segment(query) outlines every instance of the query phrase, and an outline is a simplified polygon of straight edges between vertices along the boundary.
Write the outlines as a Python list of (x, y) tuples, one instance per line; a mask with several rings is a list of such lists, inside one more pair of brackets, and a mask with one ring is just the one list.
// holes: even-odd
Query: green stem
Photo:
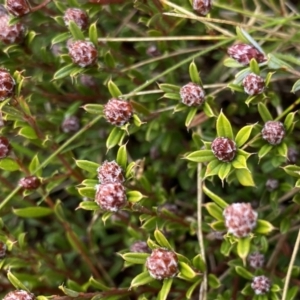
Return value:
[[(38, 171), (45, 167), (60, 153), (71, 143), (83, 133), (92, 126), (98, 121), (102, 118), (102, 115), (99, 115), (75, 134), (60, 147), (54, 152), (42, 163), (41, 163), (39, 167), (32, 172), (32, 175), (36, 174)], [(6, 206), (13, 197), (17, 194), (21, 187), (19, 186), (18, 185), (0, 204), (0, 211)]]
[(295, 244), (294, 247), (291, 259), (289, 265), (287, 273), (285, 280), (284, 288), (283, 291), (282, 300), (286, 300), (288, 289), (289, 283), (291, 276), (292, 270), (296, 257), (297, 253), (299, 249), (300, 243), (300, 231), (299, 229), (297, 239)]

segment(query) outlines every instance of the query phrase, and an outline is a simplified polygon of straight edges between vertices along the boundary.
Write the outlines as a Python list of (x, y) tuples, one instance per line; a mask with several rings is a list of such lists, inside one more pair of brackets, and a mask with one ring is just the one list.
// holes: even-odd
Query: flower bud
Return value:
[(6, 7), (9, 12), (10, 13), (15, 16), (19, 17), (29, 13), (30, 12), (30, 8), (28, 3), (27, 0), (6, 0)]
[(5, 257), (6, 253), (6, 244), (2, 242), (0, 242), (0, 258), (1, 258)]
[(265, 185), (268, 191), (271, 192), (275, 190), (279, 187), (279, 181), (276, 179), (269, 178), (266, 183)]
[(76, 8), (69, 8), (65, 11), (64, 18), (63, 16), (65, 24), (68, 26), (70, 21), (72, 21), (76, 23), (78, 27), (82, 30), (84, 30), (88, 27), (89, 19), (88, 21), (88, 16), (86, 12), (80, 9)]
[(254, 211), (249, 203), (235, 203), (226, 207), (223, 213), (225, 221), (225, 225), (228, 230), (228, 233), (232, 234), (236, 237), (240, 238), (248, 236), (256, 226), (257, 218), (257, 212)]
[(193, 0), (193, 9), (198, 13), (203, 16), (205, 16), (210, 12), (212, 5), (212, 0)]
[(205, 100), (205, 93), (202, 87), (194, 83), (191, 82), (181, 87), (180, 92), (182, 103), (188, 106), (198, 106), (203, 104)]
[(249, 64), (251, 59), (254, 58), (259, 63), (266, 61), (266, 57), (261, 52), (251, 45), (244, 44), (240, 43), (241, 44), (236, 44), (228, 48), (228, 52), (227, 50), (229, 56), (234, 59), (238, 62), (243, 65), (247, 65)]
[(178, 272), (178, 258), (175, 252), (162, 248), (157, 248), (159, 249), (154, 249), (151, 254), (147, 259), (146, 264), (146, 268), (148, 269), (149, 273), (152, 277), (156, 279), (161, 280), (174, 277)]
[(258, 252), (252, 252), (248, 257), (248, 261), (250, 266), (255, 269), (262, 268), (264, 264), (264, 255)]
[(76, 132), (80, 129), (80, 125), (79, 120), (76, 116), (69, 116), (65, 118), (61, 126), (62, 129), (64, 133)]
[(98, 205), (104, 210), (113, 212), (117, 211), (125, 205), (127, 201), (125, 190), (124, 186), (120, 183), (116, 182), (117, 183), (112, 183), (102, 184), (98, 185), (95, 200)]
[(3, 43), (8, 45), (16, 43), (21, 43), (23, 40), (25, 33), (25, 26), (21, 23), (19, 22), (13, 25), (9, 25), (10, 17), (7, 15), (1, 15), (0, 18), (0, 39)]
[(249, 95), (255, 95), (263, 93), (263, 92), (265, 88), (265, 83), (263, 78), (253, 73), (247, 75), (243, 80), (244, 91)]
[(4, 300), (34, 300), (36, 299), (34, 295), (33, 294), (23, 290), (16, 290), (7, 294), (3, 299)]
[(263, 276), (258, 276), (254, 277), (252, 283), (251, 282), (251, 287), (254, 291), (256, 295), (261, 295), (266, 293), (269, 292), (271, 285), (271, 283), (270, 279), (265, 276), (261, 275)]
[(13, 95), (15, 86), (15, 81), (8, 71), (6, 69), (2, 68), (0, 68), (0, 101), (2, 101), (9, 97)]
[(94, 46), (92, 42), (78, 40), (73, 42), (69, 42), (68, 48), (69, 50), (69, 54), (74, 64), (76, 64), (80, 66), (81, 67), (86, 67), (92, 65), (96, 62), (98, 55), (96, 48)]
[(130, 251), (136, 253), (150, 253), (150, 249), (145, 241), (138, 241), (134, 243), (130, 246)]
[(9, 153), (11, 147), (10, 146), (9, 142), (7, 138), (3, 137), (0, 136), (0, 159), (3, 158), (7, 157)]
[(23, 188), (23, 189), (30, 190), (35, 190), (39, 187), (41, 182), (40, 181), (36, 176), (26, 176), (28, 177), (21, 178), (19, 181), (19, 186)]
[(109, 162), (107, 161), (106, 161), (97, 169), (98, 173), (98, 177), (101, 184), (112, 183), (118, 182), (120, 183), (124, 182), (124, 177), (122, 173), (123, 172), (121, 167), (114, 161)]
[(222, 137), (218, 137), (216, 138), (215, 138), (211, 145), (211, 148), (213, 153), (217, 159), (223, 162), (228, 162), (232, 161), (235, 157), (236, 153), (236, 146), (235, 142), (228, 138)]
[(133, 114), (133, 108), (130, 102), (124, 101), (113, 98), (108, 101), (108, 102), (104, 107), (104, 115), (107, 121), (113, 125), (118, 126), (122, 126), (127, 123), (132, 116)]
[(284, 126), (281, 122), (277, 121), (267, 121), (264, 126), (261, 132), (262, 134), (262, 138), (266, 140), (269, 144), (273, 145), (277, 145), (281, 143), (285, 135), (285, 131)]
[(288, 148), (287, 159), (288, 157), (288, 162), (294, 164), (297, 162), (298, 156), (298, 151), (294, 148), (290, 148), (292, 147)]

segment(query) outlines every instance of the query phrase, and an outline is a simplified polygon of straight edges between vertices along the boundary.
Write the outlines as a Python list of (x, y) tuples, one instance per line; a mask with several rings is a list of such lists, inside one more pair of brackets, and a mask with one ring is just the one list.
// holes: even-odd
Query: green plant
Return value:
[(273, 299), (291, 300), (299, 298), (299, 215), (300, 163), (298, 157), (299, 134), (298, 93), (300, 88), (298, 51), (299, 5), (296, 1), (232, 1), (104, 0), (48, 0), (42, 1), (8, 0), (4, 3), (11, 15), (1, 5), (0, 14), (1, 63), (0, 68), (0, 199), (0, 250), (1, 298), (6, 299), (64, 300), (73, 299), (140, 299), (262, 300)]

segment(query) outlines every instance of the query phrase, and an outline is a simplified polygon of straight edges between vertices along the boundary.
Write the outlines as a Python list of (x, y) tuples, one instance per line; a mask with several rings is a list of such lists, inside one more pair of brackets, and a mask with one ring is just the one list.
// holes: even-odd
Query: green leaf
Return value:
[[(181, 101), (181, 97), (179, 93), (174, 93), (168, 92), (170, 93), (165, 93), (163, 96), (163, 98), (174, 100), (176, 100)], [(183, 107), (183, 108), (187, 108), (185, 104)]]
[(205, 176), (204, 176), (205, 178), (211, 176), (217, 175), (219, 171), (220, 167), (221, 169), (222, 163), (220, 161), (215, 158), (210, 162), (209, 163), (206, 168)]
[(79, 292), (73, 290), (65, 287), (66, 286), (60, 285), (58, 288), (63, 291), (64, 294), (73, 298), (75, 298), (79, 296)]
[(8, 270), (7, 275), (7, 277), (11, 284), (17, 289), (26, 290), (24, 291), (30, 292), (28, 288), (13, 274), (12, 274), (10, 270)]
[(201, 86), (202, 84), (199, 74), (196, 64), (194, 62), (194, 61), (190, 63), (189, 68), (189, 74), (192, 82), (196, 84)]
[(238, 239), (237, 249), (237, 253), (239, 257), (243, 260), (244, 264), (246, 263), (246, 259), (248, 255), (250, 250), (251, 240), (249, 237), (246, 237)]
[(218, 137), (225, 137), (230, 139), (233, 140), (234, 138), (231, 125), (229, 121), (223, 113), (222, 110), (219, 116), (218, 116), (216, 125), (217, 133)]
[(231, 170), (232, 166), (231, 163), (222, 163), (219, 169), (218, 174), (218, 175), (222, 182), (223, 182), (225, 178), (227, 178), (228, 175)]
[(195, 272), (187, 263), (183, 262), (179, 262), (179, 269), (181, 274), (180, 274), (182, 278), (184, 278), (188, 280), (195, 278), (197, 274)]
[(19, 135), (29, 139), (36, 139), (38, 138), (36, 133), (34, 129), (32, 127), (28, 126), (25, 126), (21, 128), (18, 133)]
[(247, 169), (247, 164), (246, 157), (242, 155), (240, 155), (238, 154), (234, 160), (232, 162), (232, 166), (236, 169)]
[(252, 58), (250, 61), (250, 62), (249, 66), (251, 71), (257, 75), (260, 75), (260, 69), (258, 64), (255, 58)]
[(236, 59), (230, 58), (226, 58), (223, 62), (224, 66), (230, 68), (240, 68), (244, 67), (244, 66), (235, 60)]
[(287, 115), (284, 121), (284, 127), (286, 131), (289, 131), (292, 126), (294, 121), (295, 115), (298, 112), (296, 111), (297, 112), (292, 112)]
[(185, 122), (185, 126), (188, 127), (189, 127), (189, 126), (193, 120), (197, 112), (197, 108), (195, 107), (194, 107), (190, 109)]
[(257, 42), (241, 27), (236, 26), (236, 32), (239, 39), (244, 42), (248, 44), (249, 43), (251, 44), (258, 50), (263, 54), (264, 54), (264, 52), (263, 50)]
[(52, 209), (47, 207), (42, 207), (39, 206), (35, 207), (30, 207), (17, 209), (13, 209), (13, 213), (18, 216), (20, 217), (27, 218), (36, 218), (43, 217), (49, 215), (53, 213), (53, 211)]
[(89, 28), (89, 38), (92, 43), (97, 47), (98, 43), (98, 39), (97, 26), (97, 21), (93, 23), (92, 23)]
[(113, 69), (114, 67), (115, 69), (115, 62), (113, 57), (111, 53), (109, 52), (111, 51), (109, 51), (105, 53), (104, 57), (104, 61), (105, 63), (108, 67)]
[(180, 91), (180, 87), (172, 84), (161, 83), (163, 84), (158, 84), (159, 88), (164, 92), (166, 93), (171, 92), (176, 92), (178, 94)]
[(273, 225), (269, 222), (268, 221), (259, 219), (258, 221), (257, 219), (257, 224), (255, 229), (253, 231), (254, 233), (265, 234), (269, 234), (272, 230), (273, 232), (274, 228)]
[(150, 254), (146, 253), (139, 253), (127, 252), (129, 253), (121, 254), (120, 255), (125, 261), (130, 263), (133, 264), (145, 264), (147, 259), (148, 258)]
[(202, 107), (203, 111), (207, 117), (208, 116), (209, 118), (213, 117), (217, 117), (216, 116), (212, 108), (208, 102), (209, 101), (205, 101)]
[(151, 277), (148, 271), (144, 271), (146, 272), (141, 273), (134, 278), (131, 282), (130, 289), (134, 287), (140, 286), (141, 285), (145, 285), (155, 280)]
[(86, 111), (91, 114), (103, 115), (103, 105), (99, 104), (87, 104), (82, 107), (82, 108)]
[(289, 69), (293, 69), (293, 67), (289, 64), (278, 58), (273, 54), (268, 54), (268, 68), (271, 69), (275, 70), (280, 69), (284, 70)]
[(258, 106), (258, 110), (261, 117), (264, 122), (266, 122), (272, 120), (273, 120), (272, 116), (265, 104), (261, 103), (259, 103)]
[(6, 158), (0, 159), (0, 169), (2, 169), (6, 171), (16, 171), (20, 169), (20, 168), (17, 162), (11, 158), (7, 157)]
[(283, 170), (289, 175), (294, 177), (298, 177), (299, 179), (300, 175), (300, 166), (294, 165), (288, 165), (284, 167), (283, 166)]
[(299, 290), (299, 287), (298, 286), (294, 286), (292, 287), (288, 290), (288, 291), (287, 295), (286, 300), (295, 300)]
[(248, 280), (252, 280), (254, 276), (251, 272), (247, 271), (244, 267), (238, 266), (236, 266), (235, 269), (236, 273), (242, 277)]
[(143, 195), (143, 194), (138, 191), (129, 191), (126, 193), (127, 199), (128, 201), (132, 203), (134, 203), (138, 202), (142, 199), (146, 197), (146, 196)]
[(293, 93), (297, 92), (300, 88), (300, 79), (296, 81), (293, 86), (291, 92)]
[(151, 115), (151, 111), (145, 106), (138, 102), (131, 100), (130, 101), (131, 105), (132, 104), (134, 111), (137, 111), (135, 112), (140, 113), (146, 116), (147, 116)]
[(78, 193), (83, 197), (85, 197), (93, 199), (95, 198), (96, 191), (95, 188), (89, 187), (81, 187), (83, 188), (78, 188)]
[(105, 226), (106, 221), (111, 217), (113, 213), (109, 211), (108, 211), (104, 213), (101, 218), (103, 223), (104, 223)]
[(169, 250), (173, 250), (173, 248), (165, 237), (162, 232), (157, 229), (156, 229), (154, 233), (154, 236), (158, 244), (162, 247), (169, 249)]
[(97, 172), (97, 170), (99, 166), (99, 164), (86, 160), (76, 160), (76, 165), (80, 168), (94, 174), (98, 173)]
[(76, 40), (85, 40), (85, 37), (81, 30), (75, 22), (70, 20), (69, 23), (69, 29), (75, 41)]
[(270, 144), (266, 144), (262, 146), (258, 153), (258, 155), (259, 159), (263, 158), (266, 155), (272, 150), (273, 146)]
[(206, 208), (209, 214), (217, 220), (222, 221), (224, 220), (223, 213), (222, 209), (217, 204), (213, 202), (210, 202), (205, 204), (205, 208)]
[(202, 254), (199, 254), (194, 257), (192, 263), (193, 261), (193, 266), (197, 269), (202, 272), (205, 272), (206, 270), (206, 265), (201, 255)]
[[(38, 154), (36, 154), (31, 161), (29, 165), (29, 168), (30, 174), (34, 174), (38, 176), (38, 177), (42, 175), (42, 169), (39, 169), (40, 166), (39, 157), (38, 159)], [(38, 169), (40, 170), (36, 172), (34, 171), (37, 170)]]
[(235, 141), (237, 148), (239, 148), (243, 146), (248, 140), (251, 134), (253, 127), (257, 124), (252, 124), (254, 125), (248, 125), (241, 128), (238, 132), (236, 136)]
[(89, 282), (91, 286), (97, 289), (103, 291), (107, 291), (111, 289), (108, 287), (98, 279), (97, 280), (92, 277), (91, 277), (88, 282)]
[(81, 209), (94, 211), (99, 210), (99, 206), (96, 202), (92, 201), (82, 201), (84, 202), (80, 202), (78, 208), (76, 209)]
[(203, 186), (203, 192), (212, 200), (220, 207), (224, 209), (225, 208), (229, 205), (222, 199), (211, 191), (204, 185)]
[(78, 68), (76, 65), (75, 67), (73, 63), (71, 63), (56, 71), (53, 76), (53, 80), (56, 80), (61, 79), (65, 77), (70, 75), (73, 71), (78, 69)]
[(115, 83), (111, 80), (109, 80), (108, 85), (109, 93), (110, 93), (112, 97), (117, 98), (119, 98), (122, 94), (121, 92)]
[(52, 47), (54, 44), (60, 43), (64, 41), (65, 41), (71, 37), (71, 36), (69, 32), (67, 32), (57, 35), (52, 39), (51, 43)]
[(201, 282), (202, 280), (202, 278), (198, 280), (189, 287), (186, 293), (186, 297), (187, 299), (191, 299), (192, 296), (195, 290)]
[(189, 154), (184, 158), (186, 159), (195, 162), (200, 163), (207, 162), (212, 160), (216, 158), (211, 150), (199, 150), (194, 152), (193, 152)]
[(288, 151), (288, 147), (287, 147), (286, 143), (282, 143), (276, 147), (277, 151), (279, 155), (284, 157), (287, 158)]
[(221, 283), (217, 277), (213, 274), (209, 274), (208, 277), (208, 285), (213, 289), (218, 289), (221, 285)]
[(123, 145), (118, 149), (116, 161), (119, 166), (124, 170), (126, 170), (127, 162), (127, 154), (126, 145), (127, 144)]
[(109, 135), (106, 141), (106, 146), (108, 150), (114, 147), (118, 144), (120, 143), (124, 136), (125, 132), (119, 128), (115, 126)]
[(244, 186), (255, 186), (251, 172), (247, 169), (236, 169), (235, 173), (236, 173), (237, 178), (241, 185), (242, 184)]
[(210, 224), (209, 224), (212, 229), (216, 231), (222, 231), (226, 230), (226, 227), (224, 221), (218, 221), (214, 222)]
[(244, 93), (244, 88), (241, 86), (236, 84), (230, 83), (226, 86), (229, 88), (234, 92), (235, 91), (239, 92)]
[(167, 279), (165, 279), (163, 280), (163, 284), (161, 289), (158, 295), (157, 299), (160, 300), (166, 300), (170, 291), (173, 281), (173, 279), (171, 278)]

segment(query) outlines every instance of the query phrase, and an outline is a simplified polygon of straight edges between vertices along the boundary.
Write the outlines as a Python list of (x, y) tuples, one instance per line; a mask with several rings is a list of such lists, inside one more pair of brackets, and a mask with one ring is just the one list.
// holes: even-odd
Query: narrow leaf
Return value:
[(173, 250), (173, 248), (168, 241), (161, 231), (160, 232), (157, 228), (154, 233), (154, 236), (157, 242), (160, 246), (168, 249)]
[(146, 272), (141, 273), (134, 278), (131, 282), (131, 284), (130, 288), (136, 287), (138, 286), (147, 284), (155, 280), (151, 277), (148, 271), (144, 271)]
[(126, 144), (119, 147), (118, 153), (117, 151), (117, 156), (116, 161), (120, 167), (124, 170), (126, 170), (127, 162), (127, 155)]
[(82, 169), (88, 171), (88, 172), (96, 174), (97, 172), (97, 170), (99, 166), (99, 164), (86, 160), (77, 160), (75, 161), (77, 166)]
[(215, 159), (215, 157), (212, 151), (210, 150), (199, 150), (194, 152), (193, 152), (186, 156), (185, 159), (195, 162), (200, 163), (207, 162)]
[(220, 206), (213, 202), (210, 202), (205, 204), (205, 208), (206, 208), (209, 214), (217, 220), (222, 221), (224, 220), (223, 213), (223, 212)]
[(261, 117), (264, 122), (266, 122), (272, 120), (273, 120), (272, 116), (265, 104), (261, 103), (259, 103), (258, 106), (258, 110)]
[(192, 82), (198, 84), (198, 85), (202, 85), (202, 84), (199, 74), (196, 64), (195, 65), (194, 61), (190, 63), (189, 68), (189, 74)]
[(20, 217), (27, 218), (36, 218), (43, 217), (49, 215), (53, 213), (53, 211), (51, 208), (45, 207), (26, 207), (28, 208), (13, 209), (13, 213), (18, 216)]
[(231, 125), (229, 121), (223, 113), (222, 110), (221, 112), (217, 119), (216, 130), (217, 128), (217, 133), (218, 137), (226, 137), (232, 140), (234, 139), (234, 138)]
[(252, 280), (254, 276), (253, 274), (248, 271), (243, 267), (239, 266), (237, 266), (236, 265), (235, 270), (237, 273), (238, 274), (244, 278), (248, 280)]
[(84, 40), (85, 38), (85, 37), (81, 30), (78, 26), (74, 21), (69, 21), (69, 29), (72, 35), (75, 40)]
[(256, 124), (252, 125), (248, 125), (241, 128), (238, 132), (235, 139), (235, 142), (238, 148), (242, 147), (248, 140), (251, 134), (253, 128)]
[(122, 94), (121, 92), (115, 83), (111, 80), (109, 80), (108, 84), (108, 88), (111, 95), (111, 96), (115, 98), (119, 98)]
[(188, 127), (189, 127), (189, 126), (193, 120), (197, 112), (197, 108), (195, 107), (194, 107), (190, 109), (185, 122), (185, 126)]
[(164, 279), (162, 288), (161, 289), (158, 295), (158, 300), (166, 300), (170, 291), (173, 281), (173, 279), (171, 278), (167, 279)]
[(212, 200), (220, 207), (224, 209), (225, 208), (229, 205), (222, 199), (211, 191), (204, 185), (203, 186), (203, 192)]
[(247, 169), (236, 169), (235, 173), (236, 173), (237, 178), (241, 185), (242, 184), (244, 186), (255, 186), (251, 172)]

